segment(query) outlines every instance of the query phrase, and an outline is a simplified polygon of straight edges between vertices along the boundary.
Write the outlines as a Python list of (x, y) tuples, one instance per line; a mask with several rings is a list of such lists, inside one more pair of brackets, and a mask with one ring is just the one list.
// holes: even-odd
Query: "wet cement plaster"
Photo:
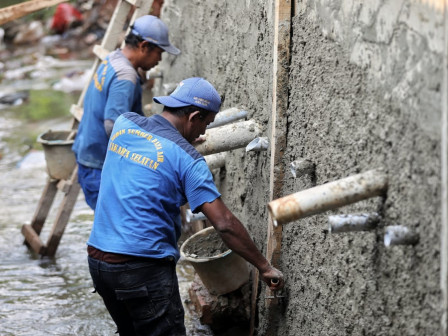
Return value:
[[(294, 2), (290, 71), (287, 146), (284, 155), (284, 165), (302, 157), (316, 164), (316, 173), (295, 178), (291, 175), (285, 176), (284, 195), (382, 166), (389, 174), (389, 189), (386, 199), (378, 197), (330, 212), (284, 225), (281, 266), (288, 282), (284, 310), (276, 335), (436, 335), (440, 330), (440, 287), (439, 283), (440, 253), (440, 127), (443, 37), (443, 15), (436, 1), (400, 0), (395, 1), (303, 0)], [(177, 57), (164, 57), (164, 82), (175, 82), (191, 76), (202, 76), (212, 82), (225, 99), (223, 108), (244, 107), (262, 126), (264, 135), (269, 136), (272, 102), (272, 58), (274, 9), (271, 1), (192, 1), (168, 0), (161, 17), (169, 24), (173, 42), (183, 53)], [(229, 152), (226, 168), (215, 174), (225, 202), (245, 224), (259, 247), (265, 252), (269, 182), (269, 152), (246, 153), (242, 149)], [(328, 234), (326, 214), (378, 211), (383, 218), (378, 229), (372, 232)], [(384, 247), (383, 234), (385, 225), (405, 225), (420, 235), (420, 242), (417, 246)], [(258, 307), (257, 335), (263, 335), (268, 327), (262, 291)]]

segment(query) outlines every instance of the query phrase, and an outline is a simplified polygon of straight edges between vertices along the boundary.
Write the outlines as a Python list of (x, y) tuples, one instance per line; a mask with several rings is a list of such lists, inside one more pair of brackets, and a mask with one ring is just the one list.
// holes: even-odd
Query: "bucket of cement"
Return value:
[(182, 245), (180, 251), (182, 256), (191, 263), (202, 281), (210, 293), (216, 295), (221, 295), (229, 293), (239, 288), (249, 281), (250, 272), (247, 262), (241, 257), (228, 248), (224, 243), (216, 230), (212, 226), (198, 232), (185, 241)]
[(38, 136), (37, 141), (42, 144), (44, 151), (49, 176), (53, 179), (68, 179), (76, 165), (76, 161), (75, 156), (71, 149), (74, 139), (68, 140), (71, 131), (54, 131), (50, 130)]

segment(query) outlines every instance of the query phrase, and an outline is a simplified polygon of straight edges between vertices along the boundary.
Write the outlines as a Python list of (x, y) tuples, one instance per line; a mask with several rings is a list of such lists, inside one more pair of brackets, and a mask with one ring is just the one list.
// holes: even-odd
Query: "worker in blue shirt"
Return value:
[(145, 71), (149, 70), (158, 64), (164, 51), (176, 55), (181, 52), (169, 43), (168, 28), (159, 18), (149, 15), (145, 15), (136, 20), (125, 40), (125, 48), (115, 50), (107, 56), (98, 68), (88, 88), (84, 101), (84, 112), (72, 150), (75, 152), (78, 165), (78, 180), (83, 190), (87, 204), (95, 211), (101, 176), (101, 172), (106, 153), (108, 140), (115, 120), (122, 114), (131, 110), (143, 116), (142, 105), (142, 93), (141, 80), (138, 73), (139, 68)]
[(96, 290), (103, 300), (118, 329), (119, 335), (149, 335), (153, 336), (170, 335), (185, 335), (184, 313), (178, 287), (175, 265), (179, 258), (178, 242), (181, 232), (180, 206), (188, 202), (192, 211), (204, 213), (220, 235), (226, 245), (256, 267), (262, 279), (275, 291), (285, 286), (282, 273), (271, 265), (260, 252), (242, 224), (225, 205), (214, 183), (212, 175), (203, 157), (192, 145), (214, 119), (221, 106), (221, 99), (214, 87), (203, 78), (195, 77), (181, 81), (175, 91), (169, 96), (155, 97), (154, 101), (164, 105), (163, 113), (148, 118), (132, 112), (123, 114), (116, 120), (108, 145), (94, 222), (87, 245), (89, 269)]

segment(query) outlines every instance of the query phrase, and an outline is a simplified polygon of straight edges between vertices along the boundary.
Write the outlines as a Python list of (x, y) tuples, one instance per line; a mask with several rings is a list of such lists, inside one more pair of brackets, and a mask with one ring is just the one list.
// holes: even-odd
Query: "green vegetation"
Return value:
[(75, 96), (64, 93), (64, 92), (52, 90), (30, 90), (29, 99), (28, 103), (18, 106), (16, 111), (20, 114), (21, 117), (30, 121), (44, 120), (59, 117), (70, 115), (70, 106), (75, 103)]

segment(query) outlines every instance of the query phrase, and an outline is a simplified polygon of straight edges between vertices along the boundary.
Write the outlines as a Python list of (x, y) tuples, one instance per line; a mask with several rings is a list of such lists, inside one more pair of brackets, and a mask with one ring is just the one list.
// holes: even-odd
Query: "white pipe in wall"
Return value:
[(226, 110), (220, 111), (216, 116), (214, 121), (207, 126), (207, 129), (209, 129), (225, 125), (241, 119), (245, 119), (248, 114), (248, 112), (244, 110), (234, 107)]
[(350, 214), (334, 215), (328, 216), (329, 232), (332, 233), (355, 232), (362, 231), (367, 231), (375, 229), (381, 218), (377, 213), (369, 213), (365, 214)]
[(268, 208), (275, 225), (284, 224), (305, 217), (331, 210), (369, 198), (382, 195), (387, 191), (387, 175), (381, 170), (372, 170), (366, 172), (298, 192), (272, 201), (268, 204)]
[(205, 156), (204, 157), (209, 168), (211, 170), (218, 168), (224, 167), (225, 166), (227, 153), (225, 152), (221, 152), (223, 153), (218, 153)]
[(301, 158), (290, 163), (290, 170), (294, 178), (303, 176), (303, 175), (312, 173), (315, 171), (315, 167), (314, 163), (309, 160)]
[(194, 221), (204, 220), (207, 219), (205, 215), (201, 212), (197, 213), (196, 214), (191, 211), (191, 209), (187, 209), (185, 215), (187, 224), (188, 223), (190, 223)]
[(419, 236), (410, 230), (407, 226), (395, 225), (393, 226), (387, 226), (385, 229), (384, 241), (384, 245), (387, 247), (395, 245), (414, 245), (418, 242)]
[(261, 132), (261, 127), (252, 118), (251, 120), (234, 123), (219, 127), (207, 130), (204, 136), (205, 141), (195, 146), (195, 147), (203, 156), (228, 151), (239, 148), (243, 148), (255, 138), (259, 136)]
[(246, 147), (246, 152), (251, 151), (265, 151), (268, 149), (269, 145), (269, 141), (267, 137), (257, 137), (249, 143)]

